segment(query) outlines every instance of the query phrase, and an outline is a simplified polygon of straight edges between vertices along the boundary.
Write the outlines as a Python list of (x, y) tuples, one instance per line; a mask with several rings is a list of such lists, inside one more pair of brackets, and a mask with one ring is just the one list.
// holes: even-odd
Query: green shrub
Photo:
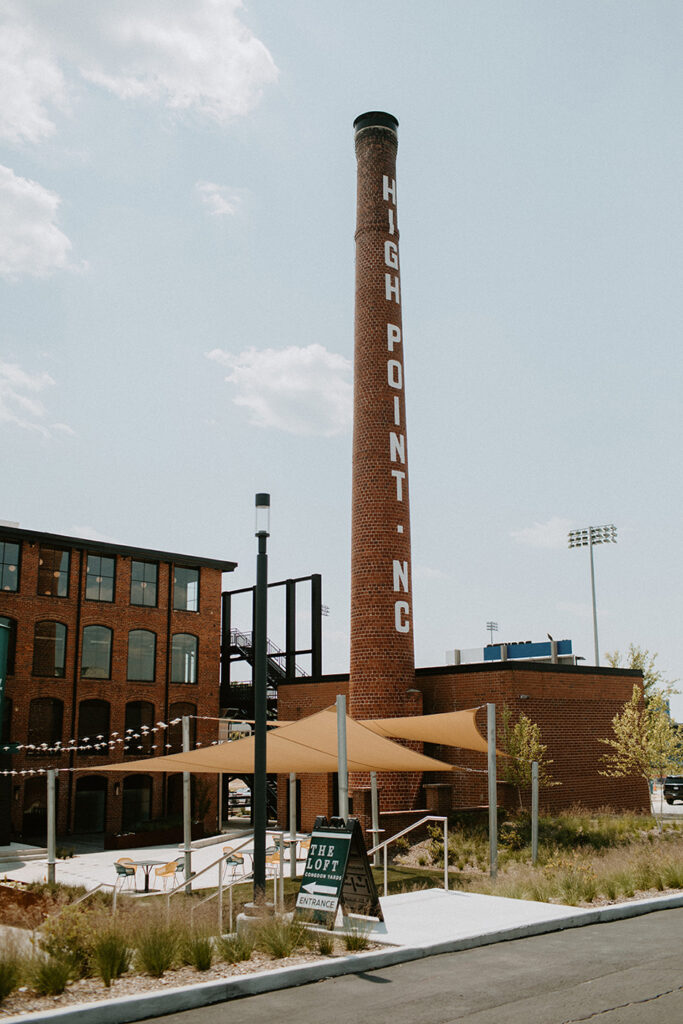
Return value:
[(255, 944), (253, 936), (248, 934), (235, 933), (230, 935), (220, 937), (217, 942), (218, 951), (223, 960), (233, 964), (249, 960), (251, 958)]
[(175, 964), (179, 951), (179, 936), (176, 928), (158, 923), (148, 924), (138, 932), (135, 942), (136, 961), (141, 970), (153, 977), (160, 977)]
[(200, 972), (205, 972), (211, 968), (215, 952), (212, 938), (206, 931), (194, 930), (183, 936), (180, 945), (180, 954), (183, 962), (193, 967)]
[(262, 925), (257, 931), (256, 944), (260, 949), (276, 959), (288, 958), (299, 947), (305, 945), (305, 930), (299, 922), (287, 922), (280, 919), (274, 919)]
[(369, 922), (359, 921), (351, 919), (347, 924), (347, 928), (342, 935), (342, 939), (347, 950), (351, 952), (362, 951), (367, 949), (370, 943), (369, 934), (373, 925)]
[(41, 929), (40, 947), (49, 957), (69, 965), (71, 975), (74, 979), (89, 976), (91, 959), (97, 932), (97, 925), (92, 913), (79, 906), (65, 906), (61, 911), (47, 918)]
[(50, 956), (46, 959), (38, 958), (33, 961), (29, 969), (29, 979), (31, 987), (40, 995), (57, 995), (63, 992), (71, 976), (71, 965), (64, 960)]
[(334, 948), (334, 939), (332, 935), (326, 932), (317, 933), (317, 947), (318, 951), (321, 955), (328, 956), (332, 955)]
[(410, 848), (410, 844), (408, 840), (405, 836), (402, 836), (397, 839), (394, 844), (396, 853), (401, 854), (405, 854), (409, 852)]
[(9, 948), (0, 952), (0, 1004), (18, 986), (21, 975), (21, 969), (19, 957), (14, 950)]
[(100, 977), (106, 987), (110, 987), (111, 981), (117, 979), (129, 969), (131, 958), (131, 953), (122, 934), (115, 929), (111, 929), (100, 935), (95, 942), (91, 958), (92, 965), (96, 974)]

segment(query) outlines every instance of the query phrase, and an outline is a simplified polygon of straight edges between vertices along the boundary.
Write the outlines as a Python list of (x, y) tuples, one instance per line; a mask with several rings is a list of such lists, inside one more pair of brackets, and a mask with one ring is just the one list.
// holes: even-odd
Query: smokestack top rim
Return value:
[(353, 124), (355, 134), (358, 134), (361, 130), (372, 127), (384, 127), (396, 132), (399, 124), (398, 119), (393, 115), (387, 112), (381, 111), (369, 111), (356, 117)]

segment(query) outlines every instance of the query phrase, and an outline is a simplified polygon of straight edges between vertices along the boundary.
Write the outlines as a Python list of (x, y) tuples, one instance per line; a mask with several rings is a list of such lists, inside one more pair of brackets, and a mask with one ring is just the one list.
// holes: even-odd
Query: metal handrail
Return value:
[[(253, 632), (245, 632), (238, 629), (232, 629), (230, 632), (230, 643), (240, 648), (245, 653), (253, 648)], [(267, 652), (267, 656), (276, 663), (275, 666), (284, 676), (285, 669), (276, 660), (286, 657), (286, 652), (281, 649), (269, 638), (267, 638), (266, 646)], [(295, 676), (304, 677), (309, 675), (302, 667), (295, 663)]]
[(377, 844), (367, 851), (369, 856), (383, 849), (384, 896), (388, 896), (388, 878), (387, 849), (390, 843), (395, 841), (421, 825), (429, 821), (438, 821), (442, 823), (444, 838), (444, 889), (448, 892), (448, 819), (444, 816), (440, 816), (428, 815), (397, 833), (391, 837)]

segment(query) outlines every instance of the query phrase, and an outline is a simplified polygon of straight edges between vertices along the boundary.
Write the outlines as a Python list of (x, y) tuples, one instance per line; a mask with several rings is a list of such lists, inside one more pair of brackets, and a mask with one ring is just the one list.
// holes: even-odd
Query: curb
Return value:
[(593, 910), (577, 910), (562, 918), (522, 925), (458, 939), (451, 939), (421, 947), (395, 947), (290, 967), (284, 967), (240, 977), (196, 984), (163, 991), (126, 996), (47, 1011), (16, 1015), (2, 1019), (4, 1024), (110, 1024), (126, 1024), (155, 1016), (181, 1012), (234, 999), (297, 986), (340, 976), (397, 965), (431, 956), (477, 948), (482, 946), (574, 928), (640, 916), (653, 912), (683, 907), (683, 894), (675, 896), (658, 897), (617, 904)]

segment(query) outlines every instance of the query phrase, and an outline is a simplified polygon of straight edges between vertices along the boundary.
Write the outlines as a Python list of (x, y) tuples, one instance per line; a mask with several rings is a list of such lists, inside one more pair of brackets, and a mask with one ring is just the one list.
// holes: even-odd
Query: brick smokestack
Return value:
[(369, 112), (354, 121), (357, 168), (357, 198), (353, 454), (350, 678), (349, 705), (353, 718), (374, 718), (419, 713), (421, 706), (415, 683), (408, 472), (396, 178), (397, 118), (382, 112)]

